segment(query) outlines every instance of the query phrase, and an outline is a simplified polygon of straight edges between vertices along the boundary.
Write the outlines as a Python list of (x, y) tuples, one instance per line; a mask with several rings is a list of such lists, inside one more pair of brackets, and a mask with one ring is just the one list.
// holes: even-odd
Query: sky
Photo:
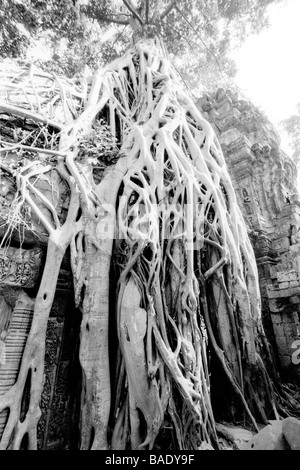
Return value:
[[(248, 38), (240, 49), (233, 54), (239, 70), (235, 81), (247, 98), (264, 111), (271, 121), (277, 128), (280, 121), (296, 113), (296, 106), (300, 101), (300, 0), (286, 0), (281, 4), (269, 6), (270, 22), (270, 27), (259, 34)], [(290, 154), (288, 143), (282, 133), (282, 147)]]

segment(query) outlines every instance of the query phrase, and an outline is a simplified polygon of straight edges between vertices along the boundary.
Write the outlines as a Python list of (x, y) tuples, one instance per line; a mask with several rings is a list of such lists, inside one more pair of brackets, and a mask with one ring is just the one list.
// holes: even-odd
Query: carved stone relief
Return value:
[(247, 192), (246, 188), (242, 188), (242, 201), (245, 211), (246, 215), (250, 215), (252, 214), (251, 199), (249, 196), (248, 192)]
[[(6, 392), (13, 386), (16, 381), (23, 353), (30, 327), (33, 314), (34, 300), (29, 297), (26, 293), (21, 290), (10, 319), (6, 323), (0, 335), (1, 340), (0, 344), (1, 350), (0, 373), (0, 396)], [(8, 410), (3, 410), (0, 414), (0, 438), (8, 416)]]
[(12, 286), (16, 286), (30, 288), (34, 287), (39, 277), (43, 253), (41, 249), (37, 248), (26, 250), (19, 248), (8, 247), (9, 248), (0, 248), (0, 283), (6, 284)]

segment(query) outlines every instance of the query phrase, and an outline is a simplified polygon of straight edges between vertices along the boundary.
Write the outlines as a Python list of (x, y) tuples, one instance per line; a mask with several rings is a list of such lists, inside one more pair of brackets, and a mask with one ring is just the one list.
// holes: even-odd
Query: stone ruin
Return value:
[(237, 93), (220, 88), (215, 93), (203, 96), (198, 103), (206, 118), (213, 126), (222, 148), (236, 193), (237, 200), (247, 225), (248, 233), (254, 249), (257, 263), (262, 301), (262, 313), (265, 330), (277, 356), (278, 367), (284, 379), (300, 381), (300, 361), (297, 355), (300, 344), (300, 327), (299, 322), (300, 298), (300, 195), (297, 186), (297, 168), (295, 162), (280, 147), (280, 138), (275, 128), (262, 113), (250, 102), (239, 98)]
[[(275, 129), (259, 110), (249, 102), (241, 99), (233, 92), (220, 89), (215, 93), (202, 97), (198, 103), (205, 117), (213, 126), (223, 150), (236, 193), (239, 205), (246, 222), (257, 260), (262, 300), (264, 328), (277, 356), (278, 368), (287, 380), (300, 380), (300, 364), (294, 359), (299, 337), (300, 283), (300, 195), (296, 185), (297, 170), (294, 161), (280, 149), (280, 138)], [(48, 325), (46, 347), (44, 386), (41, 405), (42, 415), (38, 428), (38, 448), (43, 450), (76, 448), (78, 437), (77, 432), (78, 428), (81, 372), (78, 360), (79, 334), (81, 316), (74, 306), (72, 278), (68, 255), (62, 263), (55, 297)], [(46, 251), (46, 240), (37, 222), (29, 215), (32, 225), (29, 230), (24, 229), (23, 233), (12, 232), (9, 248), (0, 250), (0, 395), (6, 392), (15, 382), (32, 317), (34, 296), (39, 282)], [(56, 175), (51, 174), (51, 183), (45, 179), (42, 183), (45, 191), (50, 190), (63, 214), (64, 204), (68, 204), (67, 195)], [(3, 177), (0, 181), (0, 235), (6, 212), (5, 207), (10, 205), (13, 197), (9, 181)], [(0, 414), (0, 435), (7, 418), (5, 411)]]

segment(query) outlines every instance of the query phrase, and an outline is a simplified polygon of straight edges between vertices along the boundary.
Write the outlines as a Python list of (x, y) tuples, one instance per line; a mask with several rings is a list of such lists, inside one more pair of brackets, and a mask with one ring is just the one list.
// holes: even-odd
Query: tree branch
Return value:
[(176, 1), (178, 0), (173, 0), (166, 8), (162, 13), (160, 16), (160, 20), (161, 20), (170, 13), (170, 12), (173, 8), (174, 7), (176, 6)]
[(115, 52), (115, 48), (114, 47), (116, 43), (120, 38), (123, 34), (127, 26), (126, 24), (123, 29), (121, 33), (119, 34), (111, 45), (110, 48), (110, 53), (109, 57), (110, 57), (109, 61), (111, 61), (111, 57), (114, 50)]
[(109, 23), (114, 23), (118, 24), (127, 25), (129, 24), (129, 20), (123, 20), (115, 18), (113, 17), (116, 15), (111, 16), (101, 15), (95, 15), (97, 21), (101, 21)]
[(123, 2), (125, 5), (130, 11), (134, 17), (138, 20), (141, 25), (145, 24), (144, 23), (142, 19), (136, 10), (136, 9), (133, 4), (131, 0), (123, 0)]
[(221, 67), (219, 61), (217, 57), (211, 49), (206, 45), (204, 41), (201, 37), (198, 32), (179, 8), (177, 5), (173, 5), (177, 8), (176, 9), (183, 18), (192, 29), (195, 33), (203, 45), (206, 50), (213, 56), (220, 71), (220, 75), (223, 76), (222, 68)]
[(32, 111), (22, 108), (17, 106), (11, 105), (3, 100), (0, 100), (0, 113), (6, 113), (14, 115), (19, 116), (26, 119), (31, 119), (35, 121), (43, 123), (43, 124), (48, 125), (60, 131), (62, 130), (62, 124), (60, 124), (55, 121), (49, 120), (41, 115)]

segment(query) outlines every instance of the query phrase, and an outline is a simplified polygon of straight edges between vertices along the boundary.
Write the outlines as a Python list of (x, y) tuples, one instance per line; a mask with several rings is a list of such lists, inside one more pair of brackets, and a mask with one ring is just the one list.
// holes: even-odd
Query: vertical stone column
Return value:
[(199, 104), (209, 122), (211, 122), (218, 136), (236, 193), (238, 203), (244, 217), (257, 260), (263, 312), (263, 322), (270, 341), (277, 350), (279, 363), (283, 372), (287, 375), (300, 378), (300, 359), (295, 362), (295, 346), (300, 345), (299, 326), (300, 297), (299, 284), (300, 267), (300, 196), (297, 184), (297, 169), (291, 158), (280, 149), (280, 137), (275, 128), (261, 112), (251, 102), (240, 99), (237, 94), (220, 88), (217, 92), (199, 99)]
[[(0, 366), (0, 396), (7, 392), (15, 383), (17, 379), (23, 353), (25, 347), (33, 316), (34, 300), (28, 297), (27, 293), (20, 291), (16, 305), (11, 315), (9, 315), (10, 319), (6, 327), (2, 331), (0, 335), (2, 340), (2, 346)], [(8, 416), (8, 410), (3, 410), (0, 414), (0, 438), (1, 438)], [(1, 313), (1, 316), (4, 312), (4, 308)], [(3, 302), (0, 306), (4, 307)]]
[[(34, 304), (34, 300), (25, 293), (24, 289), (30, 289), (34, 288), (38, 281), (40, 271), (42, 256), (42, 250), (38, 249), (26, 250), (19, 248), (8, 247), (4, 249), (0, 249), (0, 286), (1, 290), (0, 311), (0, 396), (6, 393), (16, 382), (22, 358), (33, 316)], [(1, 438), (8, 416), (8, 410), (3, 410), (0, 414), (0, 438)], [(6, 302), (5, 297), (10, 297), (12, 289), (14, 292), (14, 306), (10, 305)]]

